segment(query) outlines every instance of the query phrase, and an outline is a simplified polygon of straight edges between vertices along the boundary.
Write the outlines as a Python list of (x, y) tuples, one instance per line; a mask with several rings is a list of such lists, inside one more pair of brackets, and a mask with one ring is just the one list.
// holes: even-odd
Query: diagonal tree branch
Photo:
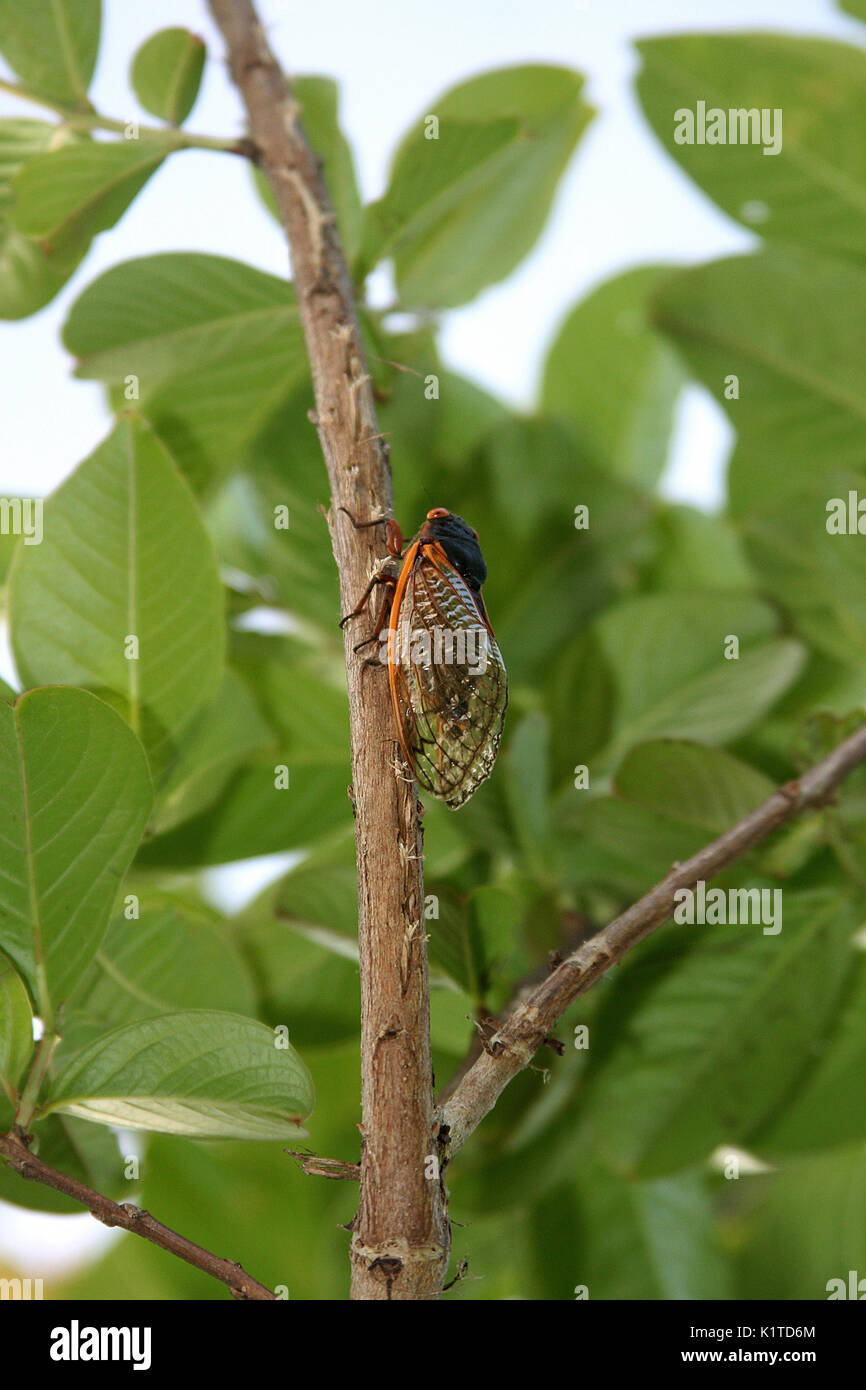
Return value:
[(245, 1272), (240, 1264), (214, 1255), (161, 1223), (147, 1212), (129, 1204), (119, 1204), (93, 1190), (84, 1184), (53, 1169), (30, 1151), (23, 1136), (13, 1131), (0, 1136), (0, 1156), (25, 1179), (38, 1181), (70, 1197), (89, 1209), (98, 1220), (108, 1227), (120, 1227), (147, 1240), (226, 1284), (235, 1298), (241, 1300), (276, 1301), (276, 1295)]
[[(394, 720), (381, 672), (364, 670), (349, 629), (346, 640), (358, 870), (361, 995), (362, 1114), (361, 1197), (352, 1242), (354, 1299), (421, 1299), (438, 1297), (444, 1280), (450, 1241), (442, 1183), (428, 1176), (435, 1153), (427, 959), (423, 918), (422, 836), (414, 782), (394, 773)], [(291, 253), (294, 287), (311, 365), (316, 406), (315, 417), (331, 487), (329, 526), (340, 577), (343, 612), (352, 611), (382, 550), (378, 529), (356, 531), (341, 507), (361, 521), (392, 514), (393, 501), (386, 447), (381, 438), (354, 309), (351, 283), (319, 164), (306, 139), (289, 85), (268, 44), (251, 0), (209, 0), (210, 9), (225, 38), (232, 75), (245, 104), (258, 161), (272, 188)]]
[(606, 927), (575, 950), (519, 1005), (485, 1044), (485, 1050), (464, 1075), (440, 1109), (442, 1157), (449, 1162), (494, 1105), (510, 1080), (527, 1065), (568, 1006), (640, 941), (672, 916), (677, 891), (713, 877), (767, 837), (773, 830), (808, 809), (826, 803), (846, 776), (866, 758), (866, 723), (798, 780), (787, 783), (747, 817), (682, 863), (674, 864), (668, 875)]

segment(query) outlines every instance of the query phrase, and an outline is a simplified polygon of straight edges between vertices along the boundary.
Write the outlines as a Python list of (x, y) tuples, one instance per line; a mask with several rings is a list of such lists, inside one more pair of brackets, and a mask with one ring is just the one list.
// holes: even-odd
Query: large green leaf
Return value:
[[(155, 773), (161, 772), (175, 751), (179, 734), (199, 706), (215, 695), (221, 678), (224, 638), (221, 589), (214, 555), (191, 493), (160, 442), (140, 420), (130, 416), (120, 421), (105, 442), (80, 466), (45, 505), (45, 536), (40, 547), (20, 547), (14, 563), (9, 600), (12, 641), (17, 667), (26, 685), (59, 681), (96, 688), (117, 702), (148, 750)], [(128, 656), (130, 636), (138, 638), (138, 657)]]
[(7, 1130), (11, 1125), (15, 1109), (14, 1100), (33, 1049), (32, 1009), (25, 985), (9, 960), (0, 955), (0, 1130)]
[(87, 87), (94, 71), (100, 36), (101, 0), (25, 0), (0, 0), (0, 51), (30, 91), (52, 101), (87, 107)]
[(863, 1080), (866, 1069), (866, 961), (861, 950), (856, 955), (854, 967), (841, 1008), (829, 1019), (800, 1086), (753, 1140), (752, 1146), (761, 1156), (773, 1161), (786, 1154), (812, 1151), (866, 1138), (866, 1091)]
[[(810, 1062), (811, 1049), (824, 1030), (852, 964), (851, 939), (856, 918), (838, 893), (785, 891), (781, 932), (766, 936), (761, 925), (674, 926), (628, 961), (608, 990), (592, 1037), (584, 1119), (606, 1159), (619, 1170), (651, 1177), (675, 1171), (703, 1157), (723, 1142), (742, 1143), (773, 1111)], [(814, 962), (820, 956), (823, 968), (816, 974)]]
[(352, 818), (346, 791), (350, 776), (347, 698), (343, 687), (314, 674), (309, 667), (290, 657), (286, 662), (268, 659), (239, 665), (278, 737), (277, 745), (251, 758), (226, 786), (218, 804), (153, 840), (142, 849), (141, 862), (150, 866), (213, 864), (310, 846)]
[[(281, 748), (270, 758), (262, 754), (231, 778), (218, 804), (144, 845), (139, 858), (142, 866), (181, 868), (220, 864), (309, 846), (346, 822), (352, 813), (346, 791), (350, 775), (347, 744), (342, 765), (325, 758), (320, 761), (294, 759), (294, 753)], [(289, 772), (288, 785), (284, 774), (287, 767)]]
[[(796, 491), (786, 491), (769, 504), (753, 506), (741, 524), (749, 556), (764, 589), (790, 616), (791, 626), (824, 656), (830, 656), (843, 663), (861, 663), (866, 655), (866, 552), (857, 525), (856, 503), (859, 497), (866, 497), (866, 476), (838, 470), (816, 463), (814, 478), (804, 479)], [(827, 528), (835, 524), (827, 508), (835, 500), (841, 504), (845, 530), (837, 533)], [(850, 498), (853, 493), (855, 511), (851, 517)]]
[(149, 37), (135, 53), (131, 70), (131, 83), (142, 106), (157, 117), (176, 126), (183, 123), (195, 104), (205, 64), (206, 50), (203, 39), (183, 28), (175, 27), (161, 30)]
[(575, 420), (594, 448), (617, 474), (643, 486), (653, 488), (665, 466), (676, 400), (685, 379), (683, 368), (670, 346), (647, 319), (648, 298), (671, 273), (671, 267), (649, 266), (630, 271), (602, 285), (574, 308), (562, 324), (550, 348), (545, 362), (541, 401), (545, 409)]
[(756, 591), (756, 579), (749, 566), (741, 535), (729, 516), (710, 514), (685, 505), (665, 505), (656, 510), (654, 521), (658, 536), (658, 548), (648, 572), (651, 589), (719, 590)]
[(152, 793), (147, 765), (141, 746), (126, 724), (107, 705), (84, 690), (49, 688), (26, 693), (13, 706), (0, 703), (0, 836), (5, 846), (0, 891), (0, 945), (25, 977), (39, 1011), (49, 1015), (67, 997), (94, 954), (105, 931), (119, 885), (142, 834), (151, 807)]
[(316, 624), (319, 642), (325, 629), (338, 668), (343, 669), (342, 644), (336, 624), (340, 613), (339, 585), (326, 523), (320, 509), (329, 499), (328, 482), (318, 441), (307, 414), (312, 399), (307, 385), (293, 392), (242, 456), (241, 471), (231, 476), (210, 503), (205, 516), (222, 564), (249, 577), (253, 597), (258, 594), (305, 622)]
[(532, 1208), (530, 1225), (532, 1257), (537, 1279), (535, 1296), (563, 1300), (584, 1286), (590, 1300), (705, 1300), (730, 1296), (722, 1248), (716, 1234), (708, 1185), (702, 1176), (693, 1172), (650, 1182), (628, 1182), (584, 1160), (569, 1187), (557, 1190)]
[(538, 711), (527, 716), (516, 729), (504, 754), (505, 788), (516, 838), (530, 865), (540, 872), (546, 861), (546, 850), (550, 835), (549, 808), (549, 748), (550, 732), (548, 720)]
[(9, 214), (16, 228), (27, 237), (38, 238), (55, 254), (68, 259), (81, 254), (96, 234), (113, 227), (174, 146), (171, 137), (147, 136), (135, 140), (91, 141), (73, 144), (36, 155), (25, 163), (12, 181), (14, 201)]
[(647, 807), (658, 814), (673, 816), (695, 824), (708, 832), (719, 834), (750, 813), (775, 791), (774, 783), (761, 772), (720, 749), (673, 739), (643, 743), (633, 748), (620, 765), (615, 776), (615, 790), (618, 796)]
[(639, 897), (668, 872), (672, 863), (689, 857), (706, 843), (709, 834), (705, 828), (675, 815), (665, 815), (645, 805), (616, 797), (603, 796), (586, 799), (586, 792), (570, 791), (571, 805), (562, 796), (560, 814), (556, 817), (553, 846), (554, 864), (561, 879), (579, 889), (588, 886), (614, 890), (619, 897), (600, 916), (611, 917), (616, 910), (616, 904)]
[[(738, 447), (730, 472), (731, 507), (740, 514), (758, 506), (772, 506), (786, 491), (794, 490), (826, 466), (863, 470), (863, 434), (866, 417), (866, 356), (862, 351), (862, 326), (866, 312), (866, 270), (850, 264), (831, 261), (794, 247), (773, 247), (759, 254), (723, 260), (689, 270), (669, 280), (656, 298), (656, 320), (673, 338), (703, 383), (727, 412), (738, 434)], [(726, 378), (738, 377), (738, 399), (725, 399)]]
[(866, 1267), (866, 1229), (861, 1215), (866, 1207), (866, 1164), (861, 1143), (795, 1162), (780, 1172), (742, 1177), (734, 1184), (745, 1220), (736, 1223), (747, 1235), (746, 1241), (738, 1241), (738, 1296), (745, 1299), (826, 1300), (830, 1294), (863, 1300), (863, 1289), (857, 1285)]
[(234, 939), (255, 978), (262, 1017), (273, 1025), (290, 1018), (293, 1036), (303, 1047), (357, 1037), (360, 1006), (360, 985), (357, 960), (358, 896), (353, 834), (347, 830), (330, 843), (316, 848), (301, 863), (269, 888), (231, 923)]
[(137, 917), (128, 917), (126, 911), (114, 917), (92, 964), (80, 981), (67, 1007), (68, 1018), (56, 1060), (63, 1065), (67, 1056), (110, 1029), (145, 1018), (185, 1009), (210, 1008), (241, 1014), (255, 1014), (255, 991), (247, 968), (216, 915), (164, 894), (150, 892), (139, 904)]
[(162, 833), (200, 812), (213, 802), (226, 785), (234, 770), (273, 741), (273, 735), (247, 688), (234, 672), (227, 670), (213, 703), (201, 711), (182, 743), (178, 757), (159, 788), (157, 806), (152, 825), (155, 833)]
[(42, 121), (27, 119), (0, 120), (0, 319), (17, 319), (25, 317), (39, 309), (52, 298), (66, 282), (80, 260), (84, 247), (69, 254), (23, 235), (8, 219), (13, 198), (11, 183), (17, 172), (27, 160), (50, 149), (63, 147), (77, 138), (62, 127)]
[[(819, 39), (776, 34), (712, 34), (657, 37), (637, 44), (644, 63), (636, 85), (648, 119), (669, 152), (725, 211), (766, 237), (794, 241), (862, 260), (866, 251), (866, 148), (860, 134), (866, 119), (866, 55), (861, 49)], [(766, 132), (753, 143), (700, 143), (697, 116), (694, 143), (677, 143), (676, 130), (685, 128), (681, 110), (696, 113), (700, 101), (706, 111), (722, 109), (728, 135), (729, 113), (768, 113)], [(781, 147), (774, 155), (764, 148), (773, 141), (774, 130)]]
[[(616, 680), (615, 733), (600, 761), (606, 765), (635, 742), (667, 735), (724, 744), (752, 726), (792, 683), (804, 664), (804, 649), (791, 639), (772, 639), (776, 623), (769, 606), (733, 593), (711, 595), (672, 593), (647, 595), (612, 608), (602, 617), (596, 629), (603, 651)], [(726, 637), (738, 637), (739, 658), (725, 659)]]
[(393, 253), (400, 301), (408, 307), (457, 305), (475, 297), (483, 288), (505, 278), (534, 245), (545, 223), (559, 179), (593, 111), (581, 101), (582, 77), (566, 68), (540, 65), (508, 68), (486, 73), (458, 86), (431, 104), (430, 112), (439, 121), (437, 139), (426, 117), (411, 130), (397, 151), (388, 188), (382, 200), (368, 209), (361, 263), (364, 273), (384, 255)]
[(170, 253), (125, 262), (110, 269), (85, 290), (72, 307), (64, 329), (64, 344), (79, 360), (76, 371), (80, 377), (100, 379), (115, 388), (118, 400), (131, 391), (194, 485), (206, 484), (214, 473), (225, 472), (308, 371), (295, 301), (289, 283), (233, 260), (196, 253)]
[(301, 1123), (313, 1109), (316, 1094), (309, 1069), (291, 1045), (263, 1024), (237, 1015), (209, 1010), (191, 1010), (138, 1021), (110, 1032), (79, 1052), (58, 1076), (40, 1113), (62, 1112), (101, 1123), (201, 1138), (288, 1139), (307, 1135)]

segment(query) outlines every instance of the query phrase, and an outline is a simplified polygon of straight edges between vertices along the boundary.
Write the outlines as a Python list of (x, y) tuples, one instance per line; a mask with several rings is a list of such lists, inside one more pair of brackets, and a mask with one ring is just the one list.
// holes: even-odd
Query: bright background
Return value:
[[(368, 19), (347, 0), (329, 0), (303, 8), (289, 0), (261, 0), (259, 10), (288, 73), (324, 73), (340, 82), (343, 126), (354, 149), (362, 194), (369, 200), (383, 192), (391, 151), (412, 120), (436, 109), (436, 96), (459, 81), (497, 65), (543, 60), (574, 66), (588, 77), (587, 97), (598, 111), (562, 183), (545, 232), (513, 277), (447, 317), (441, 344), (449, 365), (520, 407), (533, 404), (542, 357), (560, 319), (589, 289), (626, 267), (648, 261), (698, 262), (747, 249), (752, 239), (697, 190), (666, 155), (645, 126), (631, 87), (638, 62), (630, 40), (649, 34), (700, 30), (774, 29), (862, 42), (863, 28), (824, 0), (728, 0), (723, 11), (715, 0), (512, 0), (442, 0), (434, 7), (394, 0), (376, 0)], [(100, 272), (119, 261), (163, 251), (196, 250), (236, 257), (278, 275), (286, 272), (286, 251), (279, 230), (252, 192), (249, 170), (241, 159), (193, 151), (174, 156), (148, 183), (117, 227), (100, 238), (61, 294), (44, 311), (21, 323), (0, 325), (0, 491), (40, 496), (54, 489), (106, 433), (109, 419), (98, 383), (74, 381), (58, 335), (70, 304)], [(199, 0), (105, 0), (103, 43), (91, 97), (102, 114), (149, 120), (137, 107), (127, 82), (128, 63), (139, 43), (161, 27), (183, 24), (204, 36), (210, 57), (201, 94), (187, 129), (226, 137), (243, 132), (241, 109), (223, 62), (220, 38)], [(683, 394), (662, 493), (709, 508), (719, 505), (731, 433), (718, 407), (700, 387), (689, 387)], [(12, 1260), (24, 1275), (47, 1276), (121, 1236), (100, 1228), (89, 1215), (57, 1218), (0, 1205), (0, 1261)], [(0, 116), (46, 115), (0, 93)], [(262, 875), (249, 863), (239, 893), (235, 874), (235, 900), (258, 889)], [(381, 306), (392, 301), (388, 277), (377, 273), (372, 299)], [(0, 632), (0, 675), (10, 676), (9, 659)], [(282, 858), (267, 867), (269, 879), (284, 867)]]

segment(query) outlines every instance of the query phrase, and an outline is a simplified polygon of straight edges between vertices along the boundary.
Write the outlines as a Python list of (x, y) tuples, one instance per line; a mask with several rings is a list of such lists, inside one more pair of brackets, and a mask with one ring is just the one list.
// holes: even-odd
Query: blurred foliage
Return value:
[[(757, 235), (753, 253), (700, 266), (637, 266), (565, 307), (544, 365), (537, 409), (520, 414), (447, 366), (436, 345), (441, 310), (467, 302), (512, 272), (537, 242), (576, 144), (591, 117), (578, 73), (535, 65), (482, 74), (435, 101), (398, 145), (383, 198), (363, 209), (332, 81), (298, 79), (302, 117), (316, 144), (359, 290), (362, 328), (393, 464), (397, 515), (411, 530), (431, 505), (446, 505), (478, 526), (490, 575), (484, 591), (513, 688), (505, 741), (494, 775), (459, 814), (427, 805), (425, 835), (435, 1074), (444, 1083), (471, 1047), (475, 1023), (664, 874), (844, 737), (866, 705), (866, 577), (856, 499), (866, 496), (863, 211), (863, 51), (814, 39), (726, 33), (641, 42), (637, 91), (650, 127), (702, 191)], [(248, 1019), (289, 1031), (317, 1085), (308, 1141), (316, 1152), (355, 1160), (359, 1112), (356, 896), (338, 590), (323, 516), (329, 487), (308, 413), (312, 393), (292, 287), (241, 262), (185, 251), (117, 264), (80, 291), (63, 330), (79, 376), (102, 381), (121, 422), (45, 507), (45, 546), (0, 545), (0, 577), (22, 684), (66, 682), (94, 691), (130, 723), (149, 754), (155, 799), (144, 841), (89, 957), (60, 962), (74, 976), (52, 1069), (53, 1096), (88, 1082), (92, 1112), (106, 1103), (99, 1041), (117, 1057), (133, 1104), (142, 1086), (141, 1040), (149, 1030), (187, 1040), (192, 1009), (250, 1039), (244, 1085), (266, 1082)], [(861, 1224), (848, 1220), (866, 1183), (863, 915), (866, 773), (858, 773), (830, 806), (781, 831), (717, 880), (720, 887), (783, 891), (783, 927), (666, 925), (574, 1006), (558, 1028), (564, 1054), (544, 1053), (515, 1080), (448, 1174), (457, 1257), (470, 1263), (450, 1298), (653, 1298), (824, 1298), (827, 1281), (866, 1264)], [(40, 1152), (70, 1173), (132, 1200), (296, 1298), (344, 1298), (355, 1187), (302, 1176), (279, 1144), (148, 1137), (134, 1178), (108, 1129), (53, 1111), (34, 1120)], [(0, 121), (0, 312), (15, 318), (41, 307), (172, 150), (166, 140), (72, 142), (51, 122)], [(27, 88), (60, 107), (83, 102), (98, 42), (98, 4), (17, 6), (0, 0), (0, 49)], [(709, 391), (737, 431), (725, 505), (712, 515), (660, 496), (679, 394), (687, 382)], [(143, 1242), (125, 1241), (61, 1289), (72, 1297), (221, 1298), (218, 1284)], [(196, 98), (202, 53), (185, 30), (167, 30), (144, 45), (132, 70), (141, 102), (166, 121), (180, 121)], [(676, 144), (673, 112), (702, 100), (738, 108), (784, 108), (784, 149)], [(203, 901), (201, 869), (292, 848), (300, 862), (234, 917)], [(0, 957), (0, 1103), (8, 1110), (28, 1061), (30, 1008), (22, 978)], [(399, 317), (363, 305), (365, 276), (384, 258), (393, 261)], [(230, 1099), (231, 1082), (197, 1059), (186, 1099)], [(63, 1200), (0, 1170), (3, 1198), (58, 1210)], [(74, 65), (57, 60), (57, 10), (75, 10)], [(10, 902), (0, 889), (0, 941), (17, 961)], [(87, 890), (103, 903), (109, 859), (90, 864)], [(130, 630), (144, 638), (134, 680), (121, 646)], [(827, 529), (834, 497), (854, 534)], [(50, 776), (34, 750), (27, 771)]]

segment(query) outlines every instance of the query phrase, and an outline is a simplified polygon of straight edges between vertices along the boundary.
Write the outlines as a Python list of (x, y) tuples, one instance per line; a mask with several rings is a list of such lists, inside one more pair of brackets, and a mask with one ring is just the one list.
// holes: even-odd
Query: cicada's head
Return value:
[(482, 555), (477, 532), (460, 517), (443, 508), (434, 508), (429, 511), (426, 520), (419, 533), (419, 539), (437, 541), (441, 546), (449, 562), (458, 572), (474, 592), (479, 593), (487, 575), (487, 568)]

